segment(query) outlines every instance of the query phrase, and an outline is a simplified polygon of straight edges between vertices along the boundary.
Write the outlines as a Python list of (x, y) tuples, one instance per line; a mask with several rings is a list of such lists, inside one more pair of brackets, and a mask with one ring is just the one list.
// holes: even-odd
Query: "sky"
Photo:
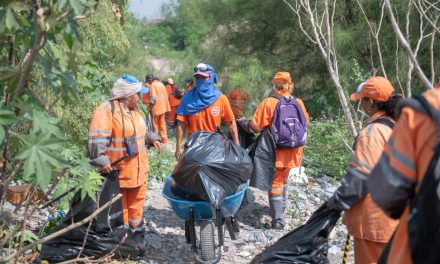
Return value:
[(168, 3), (171, 1), (169, 0), (131, 0), (129, 6), (129, 10), (138, 18), (145, 18), (148, 20), (152, 20), (160, 18), (161, 12), (160, 14), (160, 9), (162, 5), (163, 4)]

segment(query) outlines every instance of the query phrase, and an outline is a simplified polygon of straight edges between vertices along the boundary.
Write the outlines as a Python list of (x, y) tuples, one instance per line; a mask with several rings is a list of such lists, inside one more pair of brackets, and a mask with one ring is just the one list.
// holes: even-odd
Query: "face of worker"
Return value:
[(127, 105), (129, 109), (133, 109), (136, 108), (141, 96), (139, 93), (137, 93), (133, 95), (128, 98)]
[(374, 108), (374, 100), (373, 100), (369, 98), (365, 97), (360, 100), (360, 107), (363, 112), (370, 116), (371, 116), (375, 113)]
[(210, 78), (202, 75), (196, 75), (195, 78), (197, 80), (207, 80)]

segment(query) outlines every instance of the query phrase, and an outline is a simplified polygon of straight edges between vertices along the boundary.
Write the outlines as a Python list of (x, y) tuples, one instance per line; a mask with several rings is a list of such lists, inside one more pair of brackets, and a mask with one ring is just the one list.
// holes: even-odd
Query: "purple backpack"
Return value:
[(277, 94), (272, 94), (271, 97), (277, 98), (279, 101), (276, 107), (271, 127), (271, 133), (274, 139), (275, 143), (277, 147), (288, 148), (294, 148), (302, 146), (305, 144), (307, 135), (307, 121), (303, 112), (296, 98), (294, 97), (287, 98), (281, 95)]

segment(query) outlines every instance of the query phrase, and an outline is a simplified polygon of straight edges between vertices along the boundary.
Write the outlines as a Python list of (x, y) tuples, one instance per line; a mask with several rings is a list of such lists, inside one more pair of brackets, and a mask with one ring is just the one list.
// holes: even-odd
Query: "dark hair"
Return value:
[(400, 101), (404, 98), (403, 97), (401, 94), (397, 94), (393, 93), (389, 99), (388, 101), (382, 102), (377, 102), (378, 109), (386, 112), (387, 115), (394, 119), (396, 119), (396, 107), (399, 102)]
[(153, 74), (147, 74), (145, 77), (145, 82), (151, 82), (154, 78)]

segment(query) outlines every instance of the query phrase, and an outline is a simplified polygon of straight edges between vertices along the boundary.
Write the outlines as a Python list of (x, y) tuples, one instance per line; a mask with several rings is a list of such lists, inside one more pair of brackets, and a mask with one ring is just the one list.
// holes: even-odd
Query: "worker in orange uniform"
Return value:
[(191, 89), (193, 89), (195, 85), (194, 82), (193, 78), (188, 78), (185, 80), (185, 84), (184, 93), (188, 93)]
[(148, 105), (152, 114), (152, 118), (153, 124), (155, 130), (154, 132), (160, 135), (161, 142), (165, 144), (168, 143), (167, 130), (165, 117), (166, 113), (170, 111), (170, 106), (166, 89), (163, 83), (159, 81), (159, 79), (155, 77), (151, 74), (148, 74), (145, 79), (145, 86), (150, 89), (149, 93), (143, 96), (142, 101), (144, 104)]
[[(271, 189), (268, 193), (269, 199), (269, 213), (272, 219), (272, 228), (282, 230), (285, 224), (284, 219), (284, 212), (287, 200), (287, 191), (286, 186), (290, 169), (300, 167), (302, 158), (303, 147), (289, 148), (284, 148), (276, 147), (275, 153), (276, 157), (276, 168), (274, 180), (273, 180)], [(256, 110), (251, 121), (248, 126), (253, 132), (260, 132), (265, 128), (271, 126), (275, 115), (275, 110), (280, 100), (273, 96), (284, 96), (282, 97), (293, 99), (292, 95), (294, 84), (289, 73), (287, 72), (277, 72), (272, 79), (273, 88), (275, 95), (267, 98), (263, 100)], [(302, 100), (296, 99), (307, 122), (309, 121), (309, 116)]]
[[(438, 185), (423, 185), (422, 181), (431, 180), (425, 177), (435, 177), (438, 166), (436, 166), (438, 152), (440, 121), (439, 115), (440, 107), (440, 89), (432, 89), (403, 103), (398, 121), (381, 157), (372, 172), (368, 180), (368, 187), (371, 191), (372, 198), (389, 216), (395, 219), (400, 219), (400, 223), (393, 237), (387, 256), (383, 256), (386, 263), (391, 264), (434, 263), (439, 263), (439, 248), (433, 250), (432, 245), (436, 240), (438, 245), (439, 229), (423, 234), (433, 236), (433, 240), (414, 241), (416, 235), (420, 235), (421, 230), (411, 232), (409, 231), (424, 223), (415, 223), (411, 221), (417, 213), (425, 213), (422, 207), (412, 211), (410, 207), (414, 203), (422, 192), (426, 192), (431, 187), (435, 189), (437, 201), (433, 198), (432, 205), (428, 209), (438, 214), (438, 204), (434, 204), (438, 201)], [(438, 224), (439, 218), (430, 220)], [(423, 226), (428, 230), (433, 227)], [(426, 248), (431, 250), (425, 252)], [(434, 256), (438, 260), (433, 260)]]
[(246, 105), (250, 98), (248, 93), (245, 91), (240, 87), (235, 87), (234, 89), (229, 92), (227, 96), (228, 96), (233, 111), (236, 118), (239, 119), (245, 116), (246, 106)]
[(172, 78), (168, 78), (165, 84), (169, 100), (170, 108), (170, 112), (167, 113), (167, 122), (169, 126), (174, 127), (175, 125), (175, 120), (177, 107), (179, 106), (181, 98), (182, 98), (182, 93), (174, 84), (174, 82)]
[(214, 84), (217, 83), (217, 76), (212, 66), (200, 62), (194, 69), (194, 74), (196, 86), (183, 96), (182, 100), (177, 110), (177, 116), (176, 147), (175, 158), (179, 159), (183, 150), (182, 142), (185, 131), (188, 127), (188, 137), (195, 132), (201, 130), (216, 132), (222, 121), (226, 122), (229, 131), (235, 143), (239, 145), (239, 143), (235, 118), (228, 100), (226, 96), (219, 91)]
[[(141, 95), (147, 93), (148, 89), (144, 87), (135, 77), (128, 75), (124, 75), (114, 83), (111, 97), (103, 103), (95, 110), (91, 119), (88, 135), (88, 155), (94, 165), (98, 167), (98, 171), (104, 174), (108, 174), (114, 170), (118, 170), (119, 183), (121, 189), (124, 224), (129, 225), (133, 230), (135, 234), (141, 234), (141, 238), (136, 240), (138, 243), (143, 242), (143, 210), (146, 194), (146, 186), (148, 170), (148, 160), (145, 145), (153, 145), (156, 149), (160, 149), (159, 137), (152, 132), (147, 130), (145, 122), (137, 107)], [(127, 157), (112, 167), (111, 163), (123, 157)]]
[(327, 203), (330, 208), (346, 211), (343, 222), (347, 227), (348, 233), (354, 237), (355, 263), (366, 264), (376, 263), (384, 248), (394, 232), (398, 222), (388, 217), (372, 200), (370, 191), (374, 191), (366, 186), (372, 169), (379, 159), (386, 144), (392, 132), (395, 122), (395, 115), (394, 110), (397, 103), (402, 97), (394, 93), (394, 89), (390, 82), (384, 77), (372, 77), (358, 87), (357, 92), (351, 95), (350, 100), (360, 100), (360, 107), (363, 112), (370, 117), (365, 128), (362, 129), (356, 139), (353, 155), (347, 173), (341, 180), (341, 185)]

